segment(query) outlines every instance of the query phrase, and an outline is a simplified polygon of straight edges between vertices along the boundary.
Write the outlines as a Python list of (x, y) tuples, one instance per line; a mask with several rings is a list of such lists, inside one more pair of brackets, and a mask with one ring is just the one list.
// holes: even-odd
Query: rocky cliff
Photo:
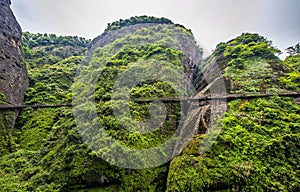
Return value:
[[(22, 33), (21, 28), (13, 14), (10, 8), (11, 0), (0, 0), (0, 67), (0, 103), (5, 104), (20, 105), (23, 101), (24, 97), (24, 93), (28, 86), (28, 79), (25, 64), (23, 60), (21, 48), (21, 41)], [(9, 147), (10, 143), (8, 139), (13, 130), (14, 125), (16, 117), (17, 117), (18, 111), (14, 111), (10, 112), (6, 111), (2, 111), (0, 118), (0, 137), (4, 137), (1, 139), (1, 143)]]
[[(285, 93), (299, 90), (300, 54), (293, 55), (282, 61), (277, 56), (278, 50), (265, 38), (257, 34), (246, 33), (226, 43), (220, 43), (210, 57), (201, 60), (201, 49), (196, 45), (191, 31), (166, 19), (142, 16), (111, 23), (103, 34), (93, 40), (85, 58), (89, 40), (76, 37), (64, 37), (51, 34), (39, 34), (23, 33), (23, 48), (28, 70), (30, 84), (26, 96), (25, 103), (29, 104), (73, 102), (77, 105), (73, 109), (68, 107), (34, 110), (30, 108), (22, 110), (18, 118), (13, 134), (14, 146), (9, 154), (0, 156), (0, 187), (2, 191), (163, 191), (300, 191), (300, 143), (300, 107), (293, 98), (279, 96), (221, 101), (217, 104), (214, 100), (200, 103), (201, 107), (187, 111), (185, 105), (178, 102), (165, 102), (165, 108), (145, 102), (137, 101), (159, 98), (175, 98), (187, 93), (186, 86), (181, 86), (183, 77), (191, 81), (196, 89), (195, 96), (215, 96), (219, 94), (251, 95)], [(159, 155), (135, 152), (139, 150), (157, 148), (167, 141), (175, 146), (171, 150), (159, 150)], [(160, 166), (149, 168), (152, 162), (163, 162), (171, 152), (178, 156)], [(119, 144), (135, 150), (132, 154), (125, 156), (126, 150), (118, 148)], [(80, 103), (81, 99), (94, 101), (95, 106)], [(132, 118), (118, 115), (127, 109)], [(172, 143), (173, 136), (182, 138), (177, 143)], [(123, 105), (126, 98), (130, 98), (128, 108)], [(181, 116), (189, 117), (184, 125), (181, 120)], [(102, 123), (102, 128), (97, 130), (98, 122)], [(75, 76), (78, 69), (82, 70), (79, 76)], [(150, 127), (146, 123), (150, 121), (155, 127)], [(137, 81), (137, 85), (130, 87), (131, 83)], [(98, 113), (98, 119), (90, 112)], [(156, 124), (164, 119), (163, 125)], [(226, 109), (223, 118), (219, 118)], [(192, 125), (193, 129), (184, 129)], [(179, 145), (188, 141), (188, 145)], [(110, 137), (117, 141), (112, 143)], [(164, 79), (168, 75), (173, 78)], [(158, 111), (165, 111), (164, 115)], [(178, 72), (184, 71), (187, 75)]]
[[(300, 107), (293, 98), (275, 96), (265, 98), (241, 99), (232, 101), (227, 100), (228, 108), (223, 118), (218, 121), (220, 125), (214, 124), (210, 127), (204, 125), (212, 121), (208, 115), (204, 116), (197, 134), (181, 154), (173, 159), (170, 165), (168, 175), (167, 191), (299, 191), (300, 187), (299, 180), (300, 175), (298, 162), (299, 156)], [(250, 95), (286, 93), (292, 91), (299, 91), (299, 55), (289, 56), (283, 61), (277, 57), (279, 50), (272, 46), (272, 42), (257, 34), (245, 33), (226, 43), (219, 43), (212, 55), (200, 63), (193, 82), (198, 90), (198, 97), (211, 93), (211, 88), (217, 87), (221, 84), (217, 79), (221, 75), (227, 94), (239, 94)], [(208, 131), (219, 134), (215, 141), (207, 139), (210, 135)], [(206, 145), (210, 145), (210, 149), (204, 153), (202, 152)], [(214, 110), (210, 109), (207, 113), (219, 113), (218, 109)], [(220, 73), (215, 73), (218, 68)]]

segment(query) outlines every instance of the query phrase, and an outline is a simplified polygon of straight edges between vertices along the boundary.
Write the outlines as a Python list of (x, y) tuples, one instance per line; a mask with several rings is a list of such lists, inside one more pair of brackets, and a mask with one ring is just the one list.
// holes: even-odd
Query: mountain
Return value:
[[(50, 34), (34, 34), (24, 31), (22, 39), (22, 50), (26, 61), (29, 79), (29, 88), (25, 95), (25, 104), (36, 106), (47, 104), (73, 103), (73, 107), (47, 108), (27, 108), (22, 110), (12, 133), (10, 153), (2, 153), (0, 159), (0, 186), (5, 191), (300, 191), (299, 150), (300, 111), (299, 98), (284, 97), (275, 95), (294, 92), (299, 91), (299, 53), (294, 52), (283, 61), (278, 58), (279, 51), (273, 46), (271, 41), (257, 34), (245, 33), (228, 42), (219, 44), (211, 56), (202, 59), (202, 48), (197, 45), (191, 30), (164, 18), (141, 16), (111, 23), (103, 33), (91, 41), (83, 38)], [(274, 95), (266, 97), (208, 100), (196, 102), (196, 98), (217, 97), (227, 95), (262, 95)], [(189, 101), (185, 98), (195, 98)]]
[[(218, 122), (222, 127), (221, 131), (215, 128), (216, 124), (209, 128), (203, 126), (181, 155), (172, 160), (169, 170), (167, 191), (299, 191), (299, 167), (298, 163), (299, 155), (299, 115), (300, 109), (296, 99), (285, 97), (274, 96), (272, 97), (234, 100), (227, 103), (228, 107), (223, 119)], [(226, 43), (219, 44), (212, 55), (201, 63), (194, 82), (201, 94), (207, 94), (207, 86), (215, 86), (206, 84), (204, 77), (216, 79), (215, 68), (219, 68), (228, 94), (235, 94), (253, 95), (264, 94), (278, 94), (293, 91), (299, 91), (299, 82), (298, 55), (287, 57), (285, 61), (281, 61), (276, 55), (279, 51), (265, 38), (256, 34), (245, 33), (240, 36)], [(201, 144), (209, 130), (220, 133), (209, 150), (201, 155)], [(203, 122), (211, 116), (207, 115)], [(219, 82), (213, 82), (218, 87)]]

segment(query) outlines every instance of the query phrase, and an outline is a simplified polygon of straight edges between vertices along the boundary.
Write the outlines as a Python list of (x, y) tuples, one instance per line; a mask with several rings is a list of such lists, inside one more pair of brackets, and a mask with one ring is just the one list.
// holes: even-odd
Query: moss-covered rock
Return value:
[[(195, 136), (190, 144), (181, 155), (175, 158), (171, 163), (168, 176), (167, 191), (298, 191), (300, 186), (300, 172), (297, 164), (299, 157), (300, 106), (291, 98), (276, 97), (256, 99), (232, 101), (228, 103), (229, 108), (225, 115), (224, 119), (220, 119), (222, 131), (219, 136), (209, 150), (203, 154), (198, 145), (207, 136), (203, 135)], [(219, 65), (223, 76), (227, 82), (226, 87), (228, 93), (250, 94), (287, 92), (291, 90), (297, 90), (297, 80), (291, 80), (297, 73), (297, 56), (290, 56), (283, 62), (275, 56), (277, 50), (264, 38), (256, 34), (243, 34), (235, 39), (219, 45), (211, 57), (202, 63), (203, 68), (194, 79), (195, 84), (199, 86), (199, 90), (204, 89), (208, 85), (203, 84), (203, 73), (210, 72), (210, 76), (215, 76), (214, 72), (208, 70)]]
[[(120, 149), (114, 144), (102, 148), (98, 145), (113, 137), (120, 145), (137, 150), (154, 148), (169, 140), (176, 132), (176, 128), (181, 124), (180, 117), (188, 115), (179, 102), (165, 103), (165, 108), (157, 108), (148, 102), (139, 102), (138, 99), (175, 98), (181, 94), (185, 96), (189, 94), (188, 86), (178, 90), (178, 79), (193, 83), (201, 96), (211, 94), (209, 87), (220, 82), (215, 79), (224, 79), (227, 93), (280, 93), (298, 90), (299, 55), (295, 54), (282, 61), (276, 56), (278, 50), (272, 46), (271, 42), (257, 34), (246, 33), (226, 43), (220, 43), (213, 54), (202, 61), (202, 50), (196, 44), (191, 31), (164, 18), (160, 19), (149, 17), (135, 17), (128, 20), (121, 20), (109, 25), (106, 31), (91, 42), (82, 38), (24, 33), (23, 40), (23, 49), (28, 65), (30, 86), (26, 94), (26, 104), (49, 104), (74, 102), (74, 109), (66, 107), (51, 109), (26, 109), (19, 115), (11, 141), (1, 143), (11, 150), (2, 150), (0, 160), (0, 187), (5, 191), (185, 191), (300, 191), (299, 153), (300, 107), (292, 98), (276, 97), (230, 101), (224, 119), (214, 120), (209, 117), (212, 112), (210, 102), (198, 113), (202, 120), (190, 123), (200, 123), (198, 130), (192, 129), (194, 136), (186, 147), (179, 150), (181, 154), (159, 166), (145, 168), (149, 160), (162, 160), (154, 156), (134, 154), (135, 159), (124, 159), (130, 164), (143, 169), (123, 168), (116, 164), (124, 151), (113, 151)], [(206, 140), (208, 132), (213, 132), (213, 127), (222, 126), (221, 132), (208, 151), (204, 153), (200, 147), (202, 142)], [(89, 121), (86, 130), (80, 129), (80, 123), (90, 117), (93, 110), (99, 116)], [(113, 110), (124, 113), (124, 104), (128, 104), (129, 116), (117, 117)], [(160, 152), (162, 159), (177, 150), (176, 142), (172, 149)], [(148, 130), (144, 123), (150, 120), (150, 116), (154, 121), (155, 128)], [(165, 82), (161, 76), (166, 72), (171, 75), (174, 81)], [(166, 116), (161, 127), (160, 123), (161, 109), (165, 109)], [(107, 134), (92, 129), (100, 123)], [(95, 107), (79, 102), (90, 99), (94, 101)], [(81, 131), (94, 131), (91, 137), (84, 137)], [(137, 80), (142, 80), (132, 87), (128, 86)], [(209, 130), (208, 124), (211, 120), (215, 122)], [(150, 67), (149, 74), (141, 72)], [(78, 120), (73, 117), (79, 114), (83, 114)], [(155, 73), (152, 78), (148, 78), (151, 71)], [(185, 77), (177, 71), (186, 72)], [(125, 129), (123, 125), (130, 126), (130, 130)], [(115, 90), (116, 84), (121, 86)], [(129, 102), (124, 101), (128, 96)], [(0, 98), (5, 99), (3, 93)], [(81, 72), (76, 75), (77, 69)]]

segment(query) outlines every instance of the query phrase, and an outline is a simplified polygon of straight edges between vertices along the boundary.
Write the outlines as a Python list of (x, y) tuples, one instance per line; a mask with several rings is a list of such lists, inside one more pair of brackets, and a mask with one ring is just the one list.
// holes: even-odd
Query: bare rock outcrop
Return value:
[[(22, 33), (21, 28), (16, 19), (10, 7), (10, 0), (0, 0), (0, 105), (18, 105), (22, 104), (24, 98), (24, 94), (28, 87), (28, 78), (25, 64), (23, 58), (21, 48), (21, 43)], [(9, 143), (8, 139), (13, 130), (15, 120), (18, 114), (18, 111), (1, 111), (0, 116), (0, 142), (5, 144)]]

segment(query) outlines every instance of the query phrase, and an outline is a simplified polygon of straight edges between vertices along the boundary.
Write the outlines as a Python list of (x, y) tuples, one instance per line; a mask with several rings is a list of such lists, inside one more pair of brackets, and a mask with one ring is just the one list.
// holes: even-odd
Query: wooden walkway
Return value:
[[(213, 97), (209, 96), (189, 98), (165, 98), (145, 99), (134, 99), (135, 102), (140, 103), (150, 102), (157, 101), (161, 101), (165, 103), (182, 102), (186, 102), (199, 101), (197, 102), (216, 100), (221, 100), (230, 101), (240, 99), (246, 99), (265, 98), (275, 96), (286, 97), (290, 97), (295, 98), (300, 97), (300, 92), (292, 92), (290, 93), (266, 94), (259, 94), (247, 95), (237, 94), (225, 95), (215, 96)], [(45, 108), (54, 108), (67, 107), (71, 107), (74, 105), (71, 103), (63, 103), (59, 104), (46, 104), (26, 105), (18, 105), (20, 106), (5, 104), (7, 105), (0, 105), (0, 110), (18, 110), (26, 108), (38, 109)]]

